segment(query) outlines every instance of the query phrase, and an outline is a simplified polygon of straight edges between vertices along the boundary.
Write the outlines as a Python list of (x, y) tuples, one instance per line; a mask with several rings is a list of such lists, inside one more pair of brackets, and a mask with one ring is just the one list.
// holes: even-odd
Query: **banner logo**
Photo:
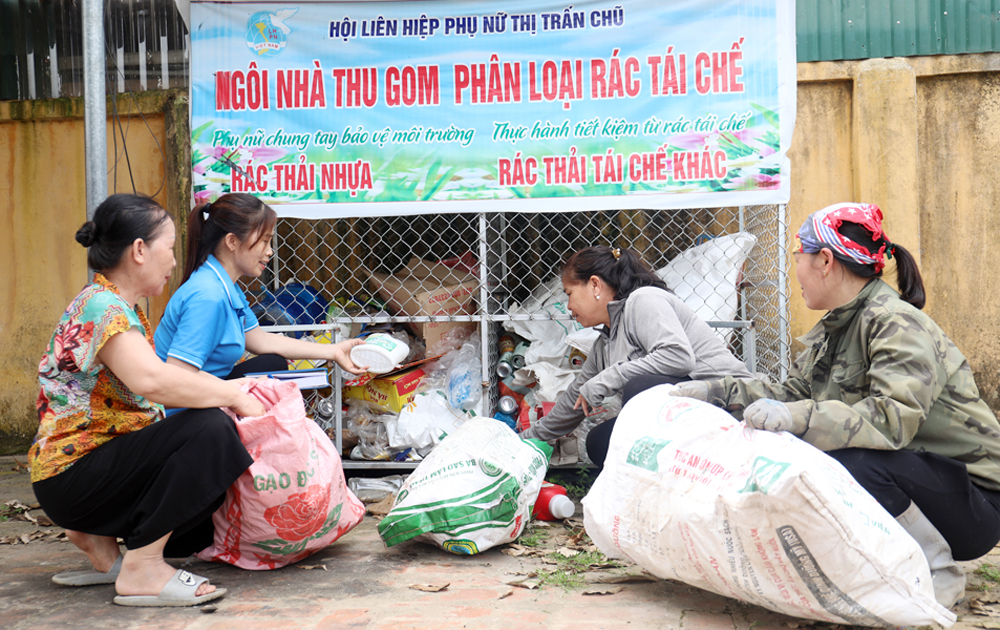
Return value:
[(283, 9), (273, 12), (266, 11), (254, 13), (247, 22), (246, 35), (246, 44), (252, 55), (259, 59), (269, 59), (278, 56), (285, 47), (287, 42), (287, 36), (292, 29), (284, 22), (298, 12), (298, 8), (292, 9)]

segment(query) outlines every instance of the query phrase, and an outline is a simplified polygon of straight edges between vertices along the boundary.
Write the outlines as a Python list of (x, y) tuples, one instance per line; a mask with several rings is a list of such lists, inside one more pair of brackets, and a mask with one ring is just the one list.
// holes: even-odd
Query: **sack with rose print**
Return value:
[(261, 417), (234, 418), (238, 433), (254, 462), (227, 491), (224, 503), (213, 515), (215, 532), (213, 544), (196, 555), (202, 560), (224, 562), (246, 569), (257, 570), (272, 569), (296, 562), (329, 545), (360, 523), (365, 513), (365, 507), (347, 486), (341, 460), (329, 438), (317, 424), (307, 417), (301, 392), (295, 383), (267, 380), (245, 382), (243, 390), (260, 400), (267, 412)]

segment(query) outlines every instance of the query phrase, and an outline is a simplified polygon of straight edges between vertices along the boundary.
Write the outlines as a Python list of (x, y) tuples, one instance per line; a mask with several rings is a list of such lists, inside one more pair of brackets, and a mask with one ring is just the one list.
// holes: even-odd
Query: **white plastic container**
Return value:
[(367, 366), (368, 371), (375, 374), (383, 374), (391, 371), (401, 363), (409, 353), (409, 348), (406, 343), (390, 335), (378, 333), (366, 337), (364, 344), (356, 346), (351, 349), (351, 359), (357, 366)]

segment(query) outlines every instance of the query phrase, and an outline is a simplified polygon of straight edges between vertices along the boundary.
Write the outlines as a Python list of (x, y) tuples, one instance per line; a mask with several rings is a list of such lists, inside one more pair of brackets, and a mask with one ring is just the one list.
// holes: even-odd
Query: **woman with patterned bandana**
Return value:
[[(730, 378), (682, 383), (672, 394), (700, 399), (742, 415), (745, 424), (767, 431), (788, 431), (836, 458), (921, 546), (929, 562), (937, 601), (950, 608), (964, 595), (965, 574), (955, 560), (970, 560), (986, 554), (1000, 539), (1000, 423), (980, 396), (967, 359), (934, 321), (922, 311), (925, 301), (923, 284), (916, 262), (905, 248), (890, 241), (882, 229), (882, 213), (876, 205), (843, 203), (814, 212), (798, 231), (797, 276), (808, 309), (829, 311), (802, 340), (807, 349), (795, 360), (790, 377), (780, 384)], [(886, 255), (896, 259), (899, 293), (881, 279)]]

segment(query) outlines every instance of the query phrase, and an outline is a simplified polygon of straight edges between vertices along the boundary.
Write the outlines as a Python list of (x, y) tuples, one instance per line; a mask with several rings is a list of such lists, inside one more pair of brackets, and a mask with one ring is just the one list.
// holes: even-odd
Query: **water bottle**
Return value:
[(460, 355), (448, 372), (446, 388), (449, 402), (452, 408), (459, 412), (473, 410), (482, 396), (481, 365), (474, 353), (478, 347), (468, 344), (459, 351)]
[(447, 389), (449, 404), (456, 410), (462, 411), (471, 409), (474, 404), (472, 400), (473, 394), (474, 381), (472, 372), (465, 370), (450, 373), (448, 378)]
[(571, 517), (575, 511), (575, 504), (568, 498), (565, 487), (547, 482), (543, 482), (542, 486), (532, 512), (534, 518), (546, 521), (560, 520)]
[(508, 425), (512, 430), (517, 431), (517, 415), (518, 405), (516, 400), (510, 396), (504, 396), (500, 398), (497, 406), (498, 410), (494, 417)]

